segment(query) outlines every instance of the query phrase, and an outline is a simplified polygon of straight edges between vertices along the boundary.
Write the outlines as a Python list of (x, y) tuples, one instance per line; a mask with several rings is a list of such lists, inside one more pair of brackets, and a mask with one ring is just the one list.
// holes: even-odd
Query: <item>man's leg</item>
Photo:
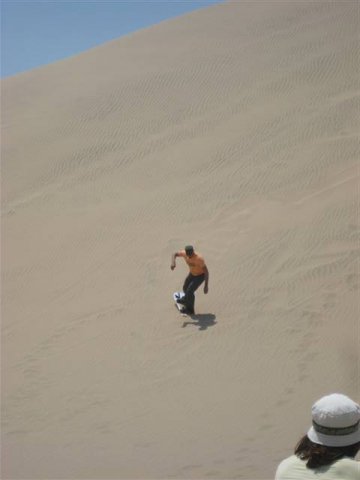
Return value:
[(192, 274), (190, 273), (189, 273), (184, 282), (183, 287), (183, 291), (185, 295), (185, 296), (178, 300), (177, 299), (177, 303), (179, 303), (185, 306), (186, 306), (187, 303), (186, 298), (186, 292), (193, 278), (194, 278)]
[(184, 282), (183, 287), (183, 291), (186, 295), (186, 292), (194, 277), (193, 276), (191, 273), (189, 273)]
[(194, 311), (195, 297), (194, 293), (203, 282), (205, 278), (205, 275), (194, 276), (190, 274), (192, 276), (191, 277), (188, 281), (188, 276), (184, 284), (185, 301), (184, 303), (189, 312), (193, 313)]

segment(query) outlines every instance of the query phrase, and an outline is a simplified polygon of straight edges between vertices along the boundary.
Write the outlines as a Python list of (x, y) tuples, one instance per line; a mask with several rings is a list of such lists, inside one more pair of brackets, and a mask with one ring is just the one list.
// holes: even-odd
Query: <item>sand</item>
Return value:
[[(342, 392), (359, 401), (359, 163), (359, 58), (358, 53), (359, 3), (345, 1), (231, 2), (196, 11), (127, 36), (68, 59), (3, 80), (2, 91), (2, 479), (271, 479), (279, 461), (286, 457), (309, 426), (311, 404), (326, 393)], [(190, 242), (204, 256), (210, 272), (209, 293), (197, 292), (195, 318), (183, 318), (172, 304), (172, 292), (181, 288), (187, 269), (181, 258), (171, 272), (170, 255)]]

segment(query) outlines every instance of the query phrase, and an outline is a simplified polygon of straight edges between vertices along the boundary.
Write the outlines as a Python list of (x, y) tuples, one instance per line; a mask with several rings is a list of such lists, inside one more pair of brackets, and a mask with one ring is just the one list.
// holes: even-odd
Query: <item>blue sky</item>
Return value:
[(5, 77), (65, 58), (129, 33), (197, 9), (220, 3), (222, 0), (146, 0), (18, 0), (1, 0), (1, 77)]

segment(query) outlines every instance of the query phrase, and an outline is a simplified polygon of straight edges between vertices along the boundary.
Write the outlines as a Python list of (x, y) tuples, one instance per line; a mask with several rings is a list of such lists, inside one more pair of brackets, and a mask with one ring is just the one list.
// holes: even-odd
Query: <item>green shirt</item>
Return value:
[(360, 480), (360, 463), (350, 458), (343, 458), (325, 467), (321, 467), (316, 469), (310, 469), (306, 467), (306, 461), (302, 460), (295, 455), (294, 455), (282, 461), (279, 465), (276, 472), (275, 480), (346, 480)]

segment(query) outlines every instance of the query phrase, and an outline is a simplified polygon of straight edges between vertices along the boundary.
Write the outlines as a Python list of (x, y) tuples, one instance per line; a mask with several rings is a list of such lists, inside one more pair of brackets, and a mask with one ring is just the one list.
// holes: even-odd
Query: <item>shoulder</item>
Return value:
[(280, 462), (280, 463), (277, 468), (275, 476), (275, 480), (285, 480), (287, 479), (287, 475), (291, 473), (292, 467), (299, 464), (300, 462), (303, 463), (296, 455), (293, 455), (289, 457)]
[(179, 250), (181, 251), (177, 251), (175, 254), (176, 256), (181, 257), (185, 257), (186, 255), (185, 250)]
[(360, 480), (360, 463), (353, 459), (347, 457), (341, 459), (337, 461), (333, 464), (333, 468), (338, 478), (347, 478), (353, 480)]
[(197, 254), (197, 260), (198, 264), (203, 266), (204, 268), (206, 265), (205, 260), (203, 256), (201, 254)]

